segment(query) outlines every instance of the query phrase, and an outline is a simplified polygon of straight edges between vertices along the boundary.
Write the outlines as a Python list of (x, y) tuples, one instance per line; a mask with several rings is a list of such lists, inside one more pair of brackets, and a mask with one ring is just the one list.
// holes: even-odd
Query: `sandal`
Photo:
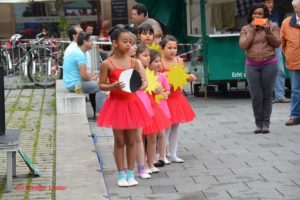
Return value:
[(162, 159), (158, 160), (156, 163), (152, 164), (156, 167), (164, 167), (165, 163), (164, 160), (160, 160)]

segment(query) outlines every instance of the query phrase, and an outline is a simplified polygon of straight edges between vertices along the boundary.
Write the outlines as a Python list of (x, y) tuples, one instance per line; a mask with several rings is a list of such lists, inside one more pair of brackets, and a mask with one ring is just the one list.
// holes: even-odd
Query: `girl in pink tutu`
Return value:
[[(118, 170), (118, 186), (123, 187), (133, 186), (138, 184), (134, 177), (134, 168), (136, 157), (136, 141), (137, 129), (145, 126), (152, 121), (145, 107), (135, 93), (124, 92), (122, 89), (126, 85), (118, 80), (120, 75), (124, 70), (132, 68), (139, 70), (139, 65), (136, 59), (129, 57), (127, 54), (131, 46), (131, 37), (128, 31), (122, 28), (115, 28), (110, 35), (113, 47), (115, 51), (113, 55), (103, 62), (100, 73), (99, 78), (100, 89), (103, 91), (110, 91), (109, 97), (108, 97), (99, 114), (97, 121), (98, 126), (103, 127), (112, 128), (114, 137), (114, 154), (115, 160)], [(124, 147), (126, 144), (126, 149), (128, 169), (127, 175), (124, 170)], [(106, 82), (108, 78), (109, 83)]]
[[(167, 101), (171, 116), (172, 125), (170, 129), (166, 130), (166, 137), (168, 140), (171, 156), (171, 162), (181, 163), (185, 161), (177, 156), (178, 142), (178, 131), (179, 123), (190, 122), (195, 118), (195, 114), (192, 109), (186, 98), (182, 94), (182, 90), (179, 88), (175, 89), (171, 86), (170, 94)], [(177, 64), (184, 65), (183, 60), (176, 56), (177, 52), (177, 41), (175, 37), (171, 35), (167, 35), (160, 40), (160, 45), (162, 49), (163, 54), (161, 64), (162, 64), (161, 71), (165, 72), (170, 70), (170, 65), (172, 64), (176, 65)], [(192, 81), (196, 79), (194, 75), (191, 74), (187, 81)]]
[[(163, 148), (163, 151), (165, 151), (165, 147), (164, 134), (165, 129), (170, 127), (171, 125), (170, 117), (168, 117), (168, 110), (167, 105), (163, 106), (155, 100), (157, 95), (161, 95), (165, 100), (167, 97), (169, 92), (168, 89), (169, 89), (168, 84), (164, 89), (161, 83), (150, 95), (148, 92), (154, 114), (152, 122), (150, 125), (143, 128), (143, 133), (146, 137), (147, 144), (146, 149), (147, 147), (147, 162), (149, 169), (149, 173), (159, 172), (159, 169), (154, 166), (155, 157), (156, 153), (156, 144), (158, 135), (162, 136), (159, 141), (161, 145), (160, 148)], [(167, 83), (166, 78), (163, 74), (159, 73), (160, 65), (160, 56), (159, 52), (150, 49), (150, 63), (148, 67), (150, 71), (154, 71), (154, 75), (158, 78), (158, 82), (161, 81)], [(164, 165), (163, 157), (160, 163)]]
[[(149, 69), (155, 72), (155, 74), (160, 85), (154, 92), (155, 94), (155, 98), (158, 98), (160, 95), (159, 102), (156, 102), (157, 106), (162, 110), (164, 114), (169, 120), (171, 119), (171, 115), (168, 107), (167, 100), (170, 93), (170, 86), (166, 76), (162, 73), (160, 72), (161, 66), (161, 57), (159, 52), (155, 50), (151, 49), (150, 50), (150, 56), (151, 64), (149, 65)], [(158, 140), (158, 145), (159, 160), (155, 163), (154, 164), (155, 167), (162, 167), (166, 164), (169, 164), (168, 162), (166, 163), (165, 160), (166, 149), (165, 130), (163, 130), (159, 132), (157, 136)]]
[[(144, 74), (146, 69), (143, 67), (149, 65), (150, 58), (149, 56), (149, 52), (148, 48), (144, 45), (145, 46), (138, 45), (138, 47), (137, 48), (136, 41), (137, 37), (132, 33), (131, 32), (132, 44), (131, 48), (128, 54), (128, 55), (132, 57), (136, 57), (138, 62), (139, 62), (139, 66), (140, 72)], [(147, 179), (152, 177), (145, 171), (145, 152), (142, 135), (142, 128), (139, 128), (137, 132), (136, 149), (136, 159), (139, 177), (143, 179)], [(145, 88), (146, 90), (147, 84), (143, 84), (143, 85), (136, 93), (139, 98), (144, 105), (148, 112), (148, 113), (151, 117), (153, 116), (153, 112), (149, 98), (144, 91)], [(146, 81), (143, 83), (147, 83)]]

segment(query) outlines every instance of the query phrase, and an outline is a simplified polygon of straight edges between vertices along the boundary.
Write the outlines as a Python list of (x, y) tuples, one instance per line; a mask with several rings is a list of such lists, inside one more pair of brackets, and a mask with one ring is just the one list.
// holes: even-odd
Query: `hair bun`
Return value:
[(110, 37), (113, 32), (115, 30), (119, 27), (116, 26), (114, 26), (108, 30), (108, 34)]

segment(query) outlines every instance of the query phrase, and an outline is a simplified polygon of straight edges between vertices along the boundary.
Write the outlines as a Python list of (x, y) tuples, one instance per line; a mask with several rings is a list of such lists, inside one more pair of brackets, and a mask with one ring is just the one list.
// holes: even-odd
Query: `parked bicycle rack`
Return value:
[[(62, 67), (63, 65), (63, 52), (70, 42), (63, 39), (49, 39), (40, 38), (29, 40), (22, 39), (14, 41), (6, 40), (0, 40), (1, 45), (0, 48), (0, 63), (3, 67), (4, 76), (11, 77), (18, 77), (24, 81), (22, 82), (33, 83), (39, 86), (46, 87), (53, 86), (56, 79), (62, 79), (63, 71)], [(93, 42), (93, 48), (91, 49), (92, 61), (92, 66), (96, 74), (99, 74), (100, 64), (104, 61), (99, 52), (99, 47), (102, 45), (111, 45), (110, 41), (99, 39), (95, 36), (92, 36)]]

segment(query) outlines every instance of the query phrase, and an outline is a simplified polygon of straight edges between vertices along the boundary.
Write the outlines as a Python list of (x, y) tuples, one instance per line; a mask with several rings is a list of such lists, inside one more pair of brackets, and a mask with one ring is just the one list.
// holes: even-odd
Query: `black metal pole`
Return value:
[[(5, 135), (5, 107), (4, 90), (4, 72), (3, 70), (4, 68), (3, 63), (5, 62), (1, 62), (1, 60), (0, 61), (0, 136), (3, 135)], [(0, 50), (1, 48), (2, 41), (0, 39)], [(4, 59), (3, 57), (0, 57), (0, 59)]]
[[(4, 66), (0, 65), (0, 135), (5, 135), (5, 107), (4, 90), (4, 78), (3, 67)], [(2, 58), (0, 58), (0, 59), (4, 59)]]

